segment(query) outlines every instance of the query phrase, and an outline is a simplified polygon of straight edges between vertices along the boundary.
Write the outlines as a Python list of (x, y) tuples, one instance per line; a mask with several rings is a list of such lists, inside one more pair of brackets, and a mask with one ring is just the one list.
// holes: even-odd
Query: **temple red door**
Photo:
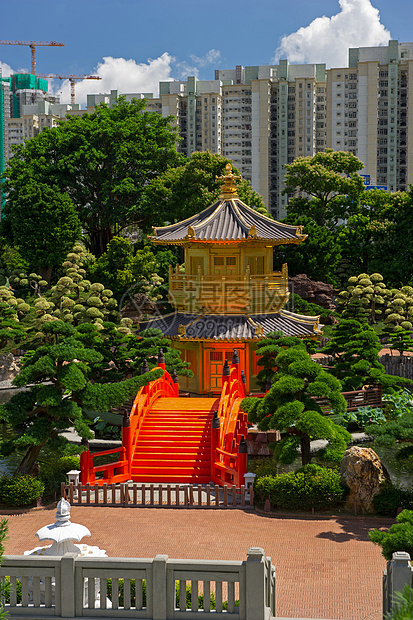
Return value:
[(216, 345), (210, 348), (204, 348), (204, 366), (205, 370), (204, 381), (204, 392), (217, 394), (221, 392), (222, 386), (222, 374), (224, 363), (227, 358), (229, 365), (231, 365), (234, 349), (236, 347), (240, 361), (240, 370), (245, 370), (245, 345), (238, 346), (235, 344), (230, 348), (227, 343), (225, 346)]

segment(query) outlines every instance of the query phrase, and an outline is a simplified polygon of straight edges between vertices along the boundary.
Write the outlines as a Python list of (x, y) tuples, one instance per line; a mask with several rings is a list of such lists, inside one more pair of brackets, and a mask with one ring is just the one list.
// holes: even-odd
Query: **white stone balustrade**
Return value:
[[(149, 620), (161, 620), (200, 619), (213, 615), (214, 620), (223, 620), (233, 616), (243, 620), (269, 620), (275, 616), (275, 570), (262, 548), (250, 548), (245, 561), (175, 560), (159, 554), (153, 559), (117, 558), (87, 558), (68, 553), (62, 557), (44, 556), (7, 556), (0, 568), (0, 578), (10, 580), (11, 588), (10, 599), (4, 604), (12, 619), (76, 618), (82, 617), (107, 618), (145, 618)], [(86, 600), (85, 593), (86, 584), (89, 592), (99, 588), (100, 598)], [(192, 592), (191, 603), (186, 601), (186, 588), (190, 583)], [(176, 598), (176, 584), (179, 584), (180, 594)], [(18, 581), (22, 588), (16, 595)], [(204, 596), (199, 602), (197, 594)], [(44, 589), (41, 596), (41, 582)]]

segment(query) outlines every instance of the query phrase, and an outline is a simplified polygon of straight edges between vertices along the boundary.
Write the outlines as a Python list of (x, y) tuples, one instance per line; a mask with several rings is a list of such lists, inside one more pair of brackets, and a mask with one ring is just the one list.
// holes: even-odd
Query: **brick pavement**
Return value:
[[(243, 560), (249, 547), (258, 545), (263, 548), (276, 567), (277, 581), (277, 612), (278, 616), (343, 620), (381, 620), (381, 580), (385, 562), (380, 549), (368, 541), (367, 532), (374, 527), (388, 527), (392, 522), (371, 518), (359, 518), (311, 519), (261, 516), (254, 512), (245, 512), (238, 510), (86, 507), (72, 506), (71, 520), (87, 526), (93, 535), (84, 542), (106, 549), (109, 556), (149, 558), (160, 552), (172, 558)], [(8, 516), (9, 536), (5, 546), (6, 554), (18, 554), (37, 545), (36, 531), (44, 525), (54, 522), (55, 507)]]

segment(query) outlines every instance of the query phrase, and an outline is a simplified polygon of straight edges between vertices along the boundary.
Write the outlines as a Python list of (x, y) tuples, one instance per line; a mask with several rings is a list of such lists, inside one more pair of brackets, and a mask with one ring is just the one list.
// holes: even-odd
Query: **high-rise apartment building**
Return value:
[(351, 152), (360, 158), (365, 166), (362, 173), (370, 177), (371, 185), (387, 187), (391, 191), (406, 190), (413, 181), (413, 158), (408, 156), (413, 147), (413, 105), (409, 104), (413, 95), (413, 43), (400, 43), (396, 40), (391, 40), (387, 46), (349, 49), (349, 68), (341, 69), (332, 69), (327, 72), (327, 145), (335, 150), (345, 150)]
[(12, 146), (22, 144), (25, 140), (35, 136), (46, 127), (50, 128), (56, 126), (58, 118), (64, 118), (69, 110), (81, 108), (78, 104), (60, 104), (58, 96), (48, 95), (48, 85), (47, 81), (30, 74), (17, 74), (7, 78), (0, 78), (1, 91), (0, 132), (0, 143), (2, 147), (3, 158), (3, 165), (0, 170), (3, 171), (5, 161), (13, 155)]
[[(241, 66), (228, 70), (215, 70), (215, 80), (199, 80), (193, 76), (181, 81), (160, 82), (158, 98), (146, 93), (124, 95), (129, 99), (146, 97), (146, 108), (166, 116), (172, 115), (182, 139), (178, 148), (189, 157), (193, 152), (207, 150), (227, 156), (261, 195), (269, 210), (279, 219), (285, 215), (288, 196), (281, 196), (286, 166), (299, 156), (310, 156), (327, 148), (349, 151), (360, 158), (365, 166), (363, 172), (373, 185), (387, 187), (390, 191), (405, 190), (413, 180), (413, 157), (407, 156), (413, 148), (413, 106), (408, 103), (413, 97), (413, 43), (389, 42), (388, 46), (349, 49), (349, 67), (326, 70), (325, 64), (290, 65), (287, 60), (280, 60), (279, 65)], [(88, 111), (101, 102), (112, 104), (120, 93), (112, 90), (110, 94), (88, 95)]]
[[(243, 177), (251, 182), (255, 190), (262, 194), (265, 204), (276, 217), (284, 217), (287, 197), (281, 196), (286, 165), (301, 155), (312, 155), (325, 148), (325, 104), (326, 90), (325, 65), (291, 65), (286, 61), (280, 61), (279, 65), (269, 65), (245, 67), (239, 66), (232, 70), (215, 70), (215, 80), (201, 81), (192, 75), (184, 81), (160, 82), (158, 98), (142, 94), (127, 94), (126, 99), (147, 97), (147, 109), (175, 119), (182, 140), (178, 146), (179, 150), (189, 156), (194, 152), (207, 150), (228, 157), (240, 171)], [(101, 102), (111, 105), (118, 95), (116, 90), (109, 94), (88, 95), (87, 104), (88, 111)]]

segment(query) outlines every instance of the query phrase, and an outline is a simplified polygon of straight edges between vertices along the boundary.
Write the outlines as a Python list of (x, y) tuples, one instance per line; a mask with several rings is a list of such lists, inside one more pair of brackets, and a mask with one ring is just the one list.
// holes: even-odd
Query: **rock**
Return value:
[(313, 281), (305, 274), (300, 274), (293, 277), (289, 277), (289, 291), (297, 294), (306, 301), (311, 303), (315, 303), (326, 309), (334, 310), (333, 299), (334, 291), (332, 285), (319, 281)]
[(374, 512), (373, 501), (374, 496), (379, 492), (383, 484), (389, 480), (389, 474), (382, 464), (377, 454), (370, 448), (353, 446), (345, 452), (340, 465), (342, 483), (349, 487), (350, 491), (346, 503), (346, 508), (350, 510), (354, 510), (362, 514)]
[(9, 353), (0, 356), (0, 381), (10, 381), (15, 378), (19, 371), (19, 367), (14, 358), (13, 353)]
[(150, 314), (148, 315), (154, 314), (156, 308), (154, 303), (146, 296), (142, 293), (136, 293), (133, 297), (128, 299), (125, 304), (122, 308), (121, 313), (122, 318), (130, 318), (136, 322), (144, 315)]

